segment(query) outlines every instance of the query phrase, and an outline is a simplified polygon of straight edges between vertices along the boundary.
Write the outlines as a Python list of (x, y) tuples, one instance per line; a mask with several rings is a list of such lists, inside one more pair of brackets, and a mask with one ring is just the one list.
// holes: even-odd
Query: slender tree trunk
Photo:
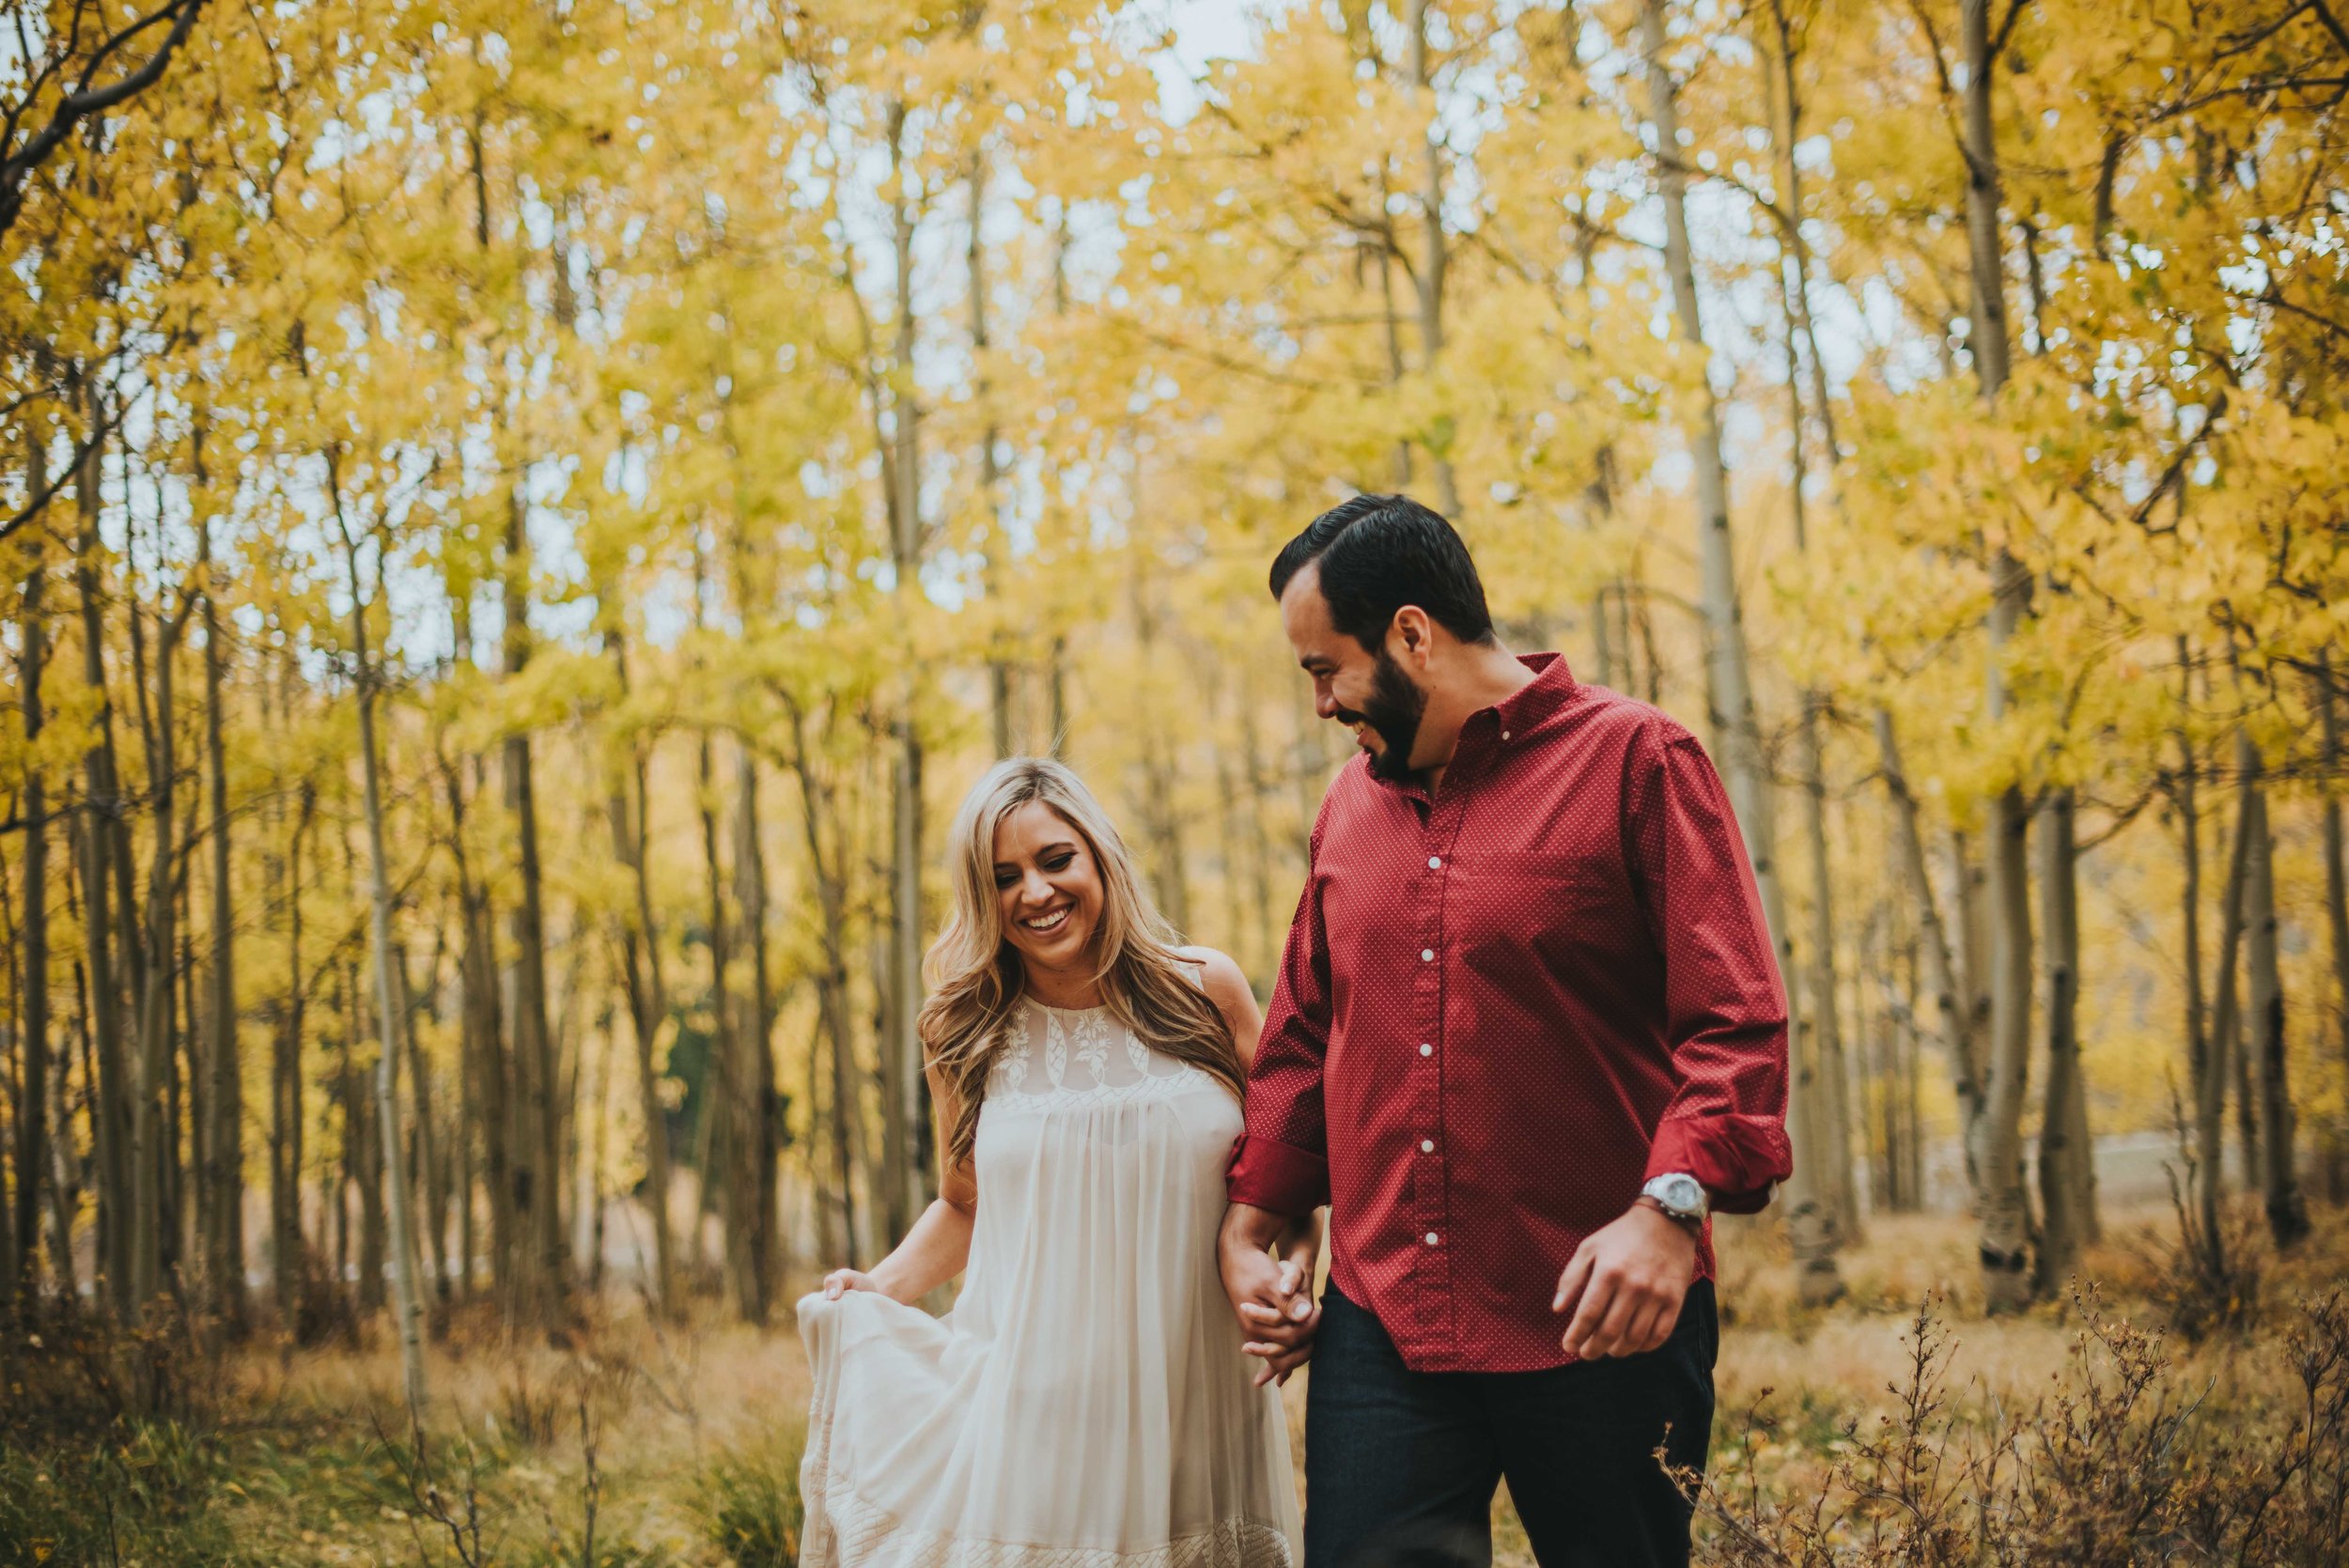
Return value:
[[(883, 1197), (891, 1235), (903, 1235), (923, 1195), (924, 1178), (918, 1163), (919, 1121), (926, 1115), (921, 1051), (915, 1025), (922, 1001), (923, 926), (921, 902), (923, 749), (915, 714), (916, 679), (910, 664), (894, 720), (895, 744), (892, 784), (891, 908), (880, 1064), (885, 1113)], [(892, 195), (895, 295), (894, 364), (897, 383), (894, 407), (892, 502), (894, 591), (908, 626), (918, 596), (923, 537), (921, 467), (912, 289), (916, 213), (907, 152), (905, 106), (894, 101), (889, 109), (889, 136), (895, 186)]]
[[(1986, 1301), (1993, 1312), (2017, 1308), (2030, 1298), (2028, 1200), (2022, 1183), (2020, 1127), (2029, 1049), (2032, 961), (2028, 883), (2028, 816), (2020, 784), (2009, 784), (1993, 800), (1989, 834), (1992, 1023), (1984, 1115), (1975, 1156), (1983, 1183), (1981, 1255)], [(1963, 0), (1961, 24), (1968, 76), (1965, 96), (1964, 146), (1974, 324), (1968, 341), (1985, 406), (1994, 403), (2009, 377), (2010, 347), (1999, 225), (2000, 175), (1992, 116), (1997, 58), (1991, 49), (1991, 0)], [(1993, 606), (1989, 618), (1989, 713), (1995, 722), (2009, 703), (2003, 662), (2027, 610), (2030, 575), (2000, 546), (1992, 566)]]
[(588, 1293), (591, 1299), (600, 1299), (604, 1283), (608, 1205), (602, 1177), (608, 1167), (611, 1134), (611, 1092), (617, 1047), (613, 1035), (611, 1009), (608, 1004), (602, 1009), (594, 1032), (599, 1048), (593, 1124), (583, 1162), (585, 1167), (584, 1196), (589, 1204)]
[(418, 1024), (419, 1014), (436, 1015), (439, 954), (420, 991), (409, 984), (405, 945), (396, 943), (393, 955), (398, 973), (402, 1009), (399, 1020), (406, 1052), (414, 1122), (410, 1143), (397, 1157), (409, 1190), (422, 1197), (422, 1217), (413, 1228), (420, 1237), (422, 1260), (433, 1283), (433, 1298), (445, 1304), (451, 1290), (445, 1219), (445, 1178), (437, 1149), (432, 1079)]
[[(1382, 241), (1377, 252), (1378, 281), (1383, 319), (1389, 389), (1398, 393), (1406, 375), (1401, 321), (1392, 275), (1396, 259), (1392, 241)], [(1398, 437), (1392, 451), (1393, 481), (1398, 490), (1408, 489), (1413, 479), (1413, 460), (1409, 440)], [(1380, 194), (1382, 205), (1388, 194), (1382, 170)]]
[(2219, 958), (2208, 1044), (2197, 1069), (2196, 1089), (2198, 1206), (2214, 1275), (2223, 1272), (2223, 1240), (2219, 1222), (2226, 1087), (2233, 1058), (2239, 1048), (2239, 960), (2245, 933), (2246, 892), (2252, 840), (2257, 824), (2251, 810), (2252, 791), (2247, 789), (2240, 795), (2226, 882), (2222, 890)]
[[(18, 1048), (24, 1043), (23, 1025), (23, 985), (20, 971), (22, 936), (6, 876), (5, 855), (0, 855), (0, 976), (7, 981), (7, 1004), (0, 1011), (0, 1126), (5, 1126), (8, 1136), (0, 1140), (0, 1322), (7, 1321), (16, 1302), (20, 1274), (16, 1206), (10, 1178), (22, 1176), (21, 1156), (28, 1134), (24, 1080), (31, 1068), (19, 1066)], [(13, 802), (22, 808), (22, 783), (12, 793)]]
[[(1421, 201), (1423, 227), (1422, 258), (1414, 272), (1418, 292), (1418, 323), (1423, 370), (1432, 382), (1437, 376), (1443, 344), (1442, 308), (1448, 261), (1448, 246), (1443, 215), (1444, 179), (1440, 106), (1433, 86), (1428, 23), (1431, 0), (1410, 0), (1408, 14), (1411, 80), (1415, 106), (1428, 117), (1423, 142)], [(1445, 451), (1431, 444), (1430, 455), (1437, 483), (1439, 504), (1444, 516), (1456, 523), (1461, 516), (1461, 504), (1451, 461)]]
[(2349, 1074), (2349, 874), (2345, 874), (2341, 798), (2343, 784), (2343, 748), (2330, 654), (2320, 654), (2314, 694), (2321, 725), (2322, 852), (2326, 873), (2327, 923), (2336, 1006), (2335, 1024), (2345, 1074)]
[[(209, 1143), (210, 1255), (206, 1261), (225, 1325), (232, 1336), (241, 1337), (246, 1327), (243, 1226), (242, 1076), (238, 1032), (229, 808), (226, 771), (224, 677), (226, 650), (214, 587), (209, 583), (203, 600), (208, 784), (212, 804), (210, 944), (209, 1023), (210, 1028), (209, 1104), (212, 1131)], [(209, 570), (211, 567), (209, 525), (202, 550)]]
[[(1165, 752), (1163, 737), (1157, 726), (1144, 726), (1141, 740), (1147, 836), (1151, 850), (1152, 883), (1160, 909), (1178, 932), (1191, 930), (1186, 860), (1174, 799), (1174, 762)], [(1138, 568), (1133, 579), (1132, 593), (1137, 642), (1145, 670), (1159, 660), (1157, 618), (1145, 575)]]
[[(455, 1191), (458, 1234), (458, 1286), (461, 1298), (469, 1303), (475, 1299), (479, 1289), (476, 1261), (478, 1250), (476, 1202), (476, 1149), (481, 1135), (474, 1039), (469, 1016), (473, 1005), (462, 977), (462, 960), (460, 955), (459, 1008), (460, 1020), (455, 1158)], [(459, 929), (460, 955), (465, 934)]]
[(1250, 896), (1252, 935), (1251, 973), (1268, 973), (1277, 955), (1273, 943), (1274, 897), (1272, 889), (1271, 845), (1264, 819), (1268, 790), (1253, 695), (1244, 676), (1237, 681), (1238, 737), (1248, 790), (1242, 830), (1248, 847), (1251, 875)]
[(154, 838), (149, 863), (145, 923), (147, 953), (138, 1019), (139, 1063), (132, 1127), (133, 1176), (133, 1302), (142, 1312), (166, 1286), (166, 1260), (173, 1248), (169, 1182), (171, 1162), (165, 1141), (176, 1130), (176, 1121), (164, 1121), (173, 1041), (171, 995), (176, 946), (173, 865), (177, 836), (176, 798), (175, 646), (185, 610), (159, 620), (156, 704), (159, 718), (148, 723), (149, 792)]
[[(2181, 759), (2170, 788), (2180, 825), (2182, 873), (2181, 910), (2187, 1078), (2199, 1129), (2204, 1087), (2211, 1071), (2205, 1058), (2213, 1047), (2205, 1001), (2201, 935), (2201, 834), (2197, 787), (2200, 765), (2187, 726), (2191, 706), (2193, 659), (2186, 638), (2176, 640), (2180, 675), (2179, 722), (2174, 733)], [(2205, 1234), (2217, 1245), (2217, 1171), (2198, 1166), (2194, 1173), (2194, 1198), (2203, 1205), (2201, 1219)], [(2209, 1260), (2215, 1274), (2224, 1261), (2216, 1253)]]
[[(165, 1120), (167, 1243), (165, 1278), (185, 1281), (191, 1240), (200, 1249), (207, 1194), (204, 1185), (210, 1118), (205, 1083), (203, 1009), (197, 995), (193, 889), (181, 874), (174, 920), (177, 941), (173, 972), (178, 979), (171, 1004), (169, 1037), (176, 1047), (171, 1055), (169, 1110)], [(183, 865), (193, 859), (193, 842), (174, 855)]]
[(2037, 1262), (2036, 1291), (2043, 1296), (2053, 1296), (2078, 1266), (2082, 1247), (2097, 1235), (2093, 1157), (2088, 1132), (2077, 1030), (2078, 925), (2074, 800), (2069, 788), (2052, 790), (2039, 809), (2043, 942), (2046, 986), (2046, 1032), (2048, 1069), (2038, 1149), (2044, 1231)]
[[(646, 840), (649, 804), (642, 744), (630, 741), (633, 796), (623, 774), (614, 768), (606, 804), (614, 858), (629, 871), (634, 900), (632, 912), (618, 919), (622, 968), (634, 1042), (646, 1160), (647, 1209), (654, 1235), (654, 1277), (650, 1293), (654, 1310), (667, 1316), (678, 1309), (674, 1234), (668, 1207), (672, 1177), (666, 1107), (661, 1103), (656, 1050), (668, 1007), (661, 964), (659, 938), (652, 914)], [(624, 695), (629, 691), (629, 670), (623, 636), (616, 630), (608, 633), (608, 644)]]
[[(356, 961), (344, 962), (344, 1033), (340, 1082), (343, 1100), (346, 1185), (357, 1188), (360, 1208), (357, 1303), (362, 1315), (370, 1316), (384, 1306), (388, 1253), (388, 1223), (385, 1206), (387, 1177), (397, 1174), (384, 1149), (369, 1076), (362, 1070), (355, 1053), (368, 1033), (364, 1016), (366, 1003)], [(360, 891), (359, 873), (346, 834), (344, 841), (347, 891), (355, 894)]]
[(386, 1192), (404, 1394), (412, 1429), (421, 1433), (427, 1405), (422, 1350), (424, 1311), (410, 1210), (409, 1185), (402, 1168), (404, 1144), (397, 1091), (397, 1062), (406, 1012), (403, 971), (397, 959), (391, 930), (392, 903), (375, 723), (376, 675), (370, 660), (366, 623), (366, 603), (361, 593), (356, 544), (345, 536), (351, 609), (366, 822), (369, 853), (370, 936), (375, 971), (379, 1048), (374, 1085), (382, 1184)]
[[(460, 922), (459, 983), (462, 999), (462, 1047), (481, 1142), (482, 1172), (489, 1206), (490, 1275), (504, 1314), (512, 1320), (522, 1313), (529, 1289), (517, 1183), (522, 1178), (513, 1157), (517, 1120), (504, 1039), (504, 1012), (497, 977), (494, 914), (488, 891), (474, 869), (468, 841), (466, 789), (458, 768), (443, 758), (440, 764), (450, 814), (450, 842), (457, 880)], [(460, 645), (470, 645), (470, 636), (459, 635)]]
[[(99, 520), (102, 442), (92, 442), (76, 480), (80, 524), (76, 544), (75, 577), (81, 614), (85, 683), (96, 696), (98, 711), (85, 762), (85, 818), (81, 832), (84, 921), (88, 958), (89, 1010), (98, 1070), (93, 1115), (100, 1167), (100, 1268), (116, 1312), (126, 1319), (132, 1309), (132, 1173), (130, 1128), (131, 1084), (126, 1062), (121, 985), (114, 944), (118, 928), (111, 902), (117, 887), (113, 821), (124, 809), (115, 777), (111, 702), (106, 682)], [(99, 414), (92, 393), (91, 418)]]
[(299, 807), (288, 840), (284, 893), (287, 937), (287, 990), (272, 1045), (271, 1147), (272, 1269), (280, 1325), (295, 1328), (304, 1265), (301, 1188), (303, 1108), (302, 1046), (306, 1016), (307, 989), (302, 965), (302, 843), (315, 812), (316, 791), (306, 778), (301, 784)]
[[(359, 1030), (356, 1015), (356, 982), (347, 963), (336, 961), (335, 1004), (340, 1029), (333, 1094), (341, 1124), (339, 1164), (330, 1198), (322, 1181), (321, 1202), (331, 1201), (334, 1235), (334, 1278), (338, 1289), (350, 1279), (350, 1300), (358, 1316), (367, 1316), (380, 1305), (381, 1255), (376, 1251), (380, 1206), (375, 1198), (379, 1183), (366, 1173), (374, 1168), (366, 1157), (368, 1119), (357, 1109), (350, 1048)], [(351, 1271), (351, 1203), (354, 1186), (361, 1220), (360, 1260), (355, 1277)]]
[[(1643, 0), (1640, 15), (1649, 111), (1666, 231), (1666, 259), (1681, 336), (1700, 360), (1703, 382), (1690, 436), (1696, 470), (1698, 548), (1705, 631), (1708, 706), (1714, 739), (1751, 862), (1775, 954), (1784, 969), (1788, 931), (1776, 860), (1774, 811), (1751, 686), (1735, 567), (1718, 404), (1702, 361), (1709, 353), (1695, 283), (1687, 210), (1688, 181), (1679, 156), (1677, 87), (1666, 60), (1664, 0)], [(1833, 1220), (1832, 1151), (1821, 1141), (1832, 1128), (1823, 1118), (1826, 1087), (1809, 1063), (1790, 1062), (1789, 1129), (1797, 1156), (1788, 1192), (1788, 1224), (1796, 1251), (1799, 1294), (1810, 1302), (1831, 1300), (1842, 1294)]]
[[(976, 383), (976, 401), (984, 412), (979, 446), (980, 499), (989, 517), (988, 532), (984, 552), (984, 572), (989, 601), (997, 601), (1009, 548), (1008, 522), (997, 450), (1001, 438), (991, 395), (984, 225), (987, 181), (986, 151), (982, 148), (972, 152), (967, 179), (970, 210), (966, 266), (971, 339)], [(1011, 710), (1011, 666), (1003, 645), (1005, 635), (999, 602), (990, 602), (989, 611), (999, 618), (990, 635), (988, 661), (989, 713), (994, 753), (999, 759), (1015, 752)]]
[[(74, 1056), (71, 1041), (76, 1036), (86, 1042), (86, 1029), (78, 1025), (72, 1034), (58, 1038), (56, 1069), (49, 1079), (51, 1094), (43, 1113), (48, 1117), (47, 1147), (50, 1160), (47, 1188), (50, 1202), (49, 1231), (53, 1290), (59, 1300), (78, 1301), (80, 1297), (73, 1235), (74, 1217), (80, 1211), (82, 1185), (80, 1161), (75, 1157), (70, 1093)], [(84, 1104), (95, 1107), (89, 1083), (87, 1049), (84, 1046)]]
[[(43, 726), (42, 679), (46, 632), (42, 611), (47, 559), (37, 529), (22, 594), (20, 616), (19, 698), (26, 755), (21, 802), (25, 836), (19, 990), (23, 1071), (17, 1106), (16, 1184), (12, 1215), (16, 1270), (13, 1285), (21, 1318), (28, 1316), (39, 1287), (39, 1201), (49, 1153), (46, 1143), (50, 1095), (47, 1081), (50, 1049), (47, 876), (48, 832), (44, 777), (33, 752)], [(45, 483), (45, 465), (38, 442), (29, 442), (29, 479), (37, 489)]]
[(863, 1162), (862, 1124), (853, 1089), (853, 1041), (848, 1017), (845, 878), (836, 831), (832, 851), (827, 850), (820, 826), (829, 816), (829, 794), (817, 776), (808, 750), (804, 717), (796, 704), (789, 706), (792, 769), (800, 786), (805, 848), (818, 900), (820, 970), (817, 979), (818, 1016), (829, 1048), (832, 1113), (832, 1143), (847, 1266), (857, 1267), (860, 1248), (853, 1172)]
[(1047, 669), (1049, 745), (1046, 750), (1050, 756), (1066, 759), (1067, 753), (1069, 715), (1067, 706), (1066, 687), (1066, 645), (1065, 637), (1055, 635), (1050, 645)]
[(741, 1178), (746, 1184), (742, 1214), (747, 1232), (739, 1306), (746, 1321), (764, 1326), (771, 1311), (777, 1281), (781, 1115), (773, 1053), (774, 1005), (770, 986), (766, 933), (766, 884), (757, 804), (756, 762), (746, 747), (737, 753), (736, 890), (750, 963), (751, 1003), (742, 1032), (743, 1059), (739, 1075)]
[(1993, 116), (1996, 71), (2000, 60), (1992, 53), (1992, 0), (1961, 0), (1962, 46), (1968, 72), (1964, 97), (1963, 153), (1968, 170), (1967, 210), (1972, 302), (1972, 328), (1967, 342), (1985, 402), (1994, 400), (2010, 377), (2011, 337), (2004, 282), (2000, 220), (2001, 174)]
[(1892, 812), (1892, 846), (1917, 919), (1923, 991), (1928, 999), (1936, 1037), (1949, 1067), (1963, 1136), (1969, 1139), (1972, 1126), (1981, 1111), (1983, 1091), (1950, 939), (1927, 863), (1917, 800), (1906, 777), (1890, 712), (1878, 707), (1874, 722), (1881, 770)]
[[(1854, 1245), (1862, 1237), (1857, 1194), (1853, 1185), (1848, 1077), (1839, 1022), (1833, 884), (1829, 862), (1824, 755), (1820, 728), (1829, 706), (1825, 693), (1813, 687), (1802, 692), (1797, 747), (1812, 890), (1809, 979), (1812, 1073), (1824, 1090), (1820, 1109), (1825, 1181), (1820, 1185), (1833, 1209), (1838, 1245)], [(1797, 551), (1808, 551), (1806, 412), (1799, 366), (1807, 341), (1814, 375), (1814, 413), (1828, 435), (1822, 467), (1831, 475), (1836, 461), (1825, 380), (1810, 334), (1805, 265), (1798, 235), (1785, 236), (1779, 280), (1786, 342), (1793, 481), (1790, 497)], [(1772, 0), (1779, 34), (1777, 85), (1784, 124), (1775, 128), (1780, 175), (1790, 215), (1798, 224), (1802, 209), (1801, 170), (1794, 150), (1799, 139), (1801, 104), (1790, 33), (1781, 8)]]
[(700, 737), (697, 760), (702, 839), (708, 891), (708, 944), (710, 952), (712, 1039), (708, 1063), (715, 1072), (719, 1093), (714, 1098), (705, 1092), (701, 1114), (705, 1151), (698, 1169), (705, 1201), (715, 1200), (724, 1234), (727, 1279), (740, 1300), (743, 1192), (732, 1171), (739, 1100), (745, 1089), (737, 1077), (741, 1057), (736, 1038), (738, 1017), (732, 996), (732, 921), (727, 910), (720, 847), (713, 744), (706, 731)]
[(2248, 1008), (2237, 1009), (2234, 1027), (2226, 1043), (2235, 1113), (2240, 1185), (2247, 1190), (2259, 1190), (2263, 1187), (2264, 1164), (2261, 1141), (2261, 1125), (2251, 1048), (2246, 1034)]
[(2261, 1188), (2271, 1234), (2279, 1248), (2294, 1247), (2309, 1234), (2310, 1222), (2297, 1181), (2294, 1110), (2288, 1088), (2284, 1002), (2279, 961), (2272, 839), (2260, 754), (2247, 734), (2237, 731), (2238, 765), (2244, 780), (2249, 846), (2244, 887), (2251, 1054), (2260, 1123)]
[[(552, 1040), (549, 1025), (541, 862), (531, 737), (521, 732), (507, 737), (503, 748), (506, 803), (514, 819), (520, 881), (519, 897), (507, 919), (513, 950), (512, 989), (519, 1128), (513, 1154), (515, 1200), (529, 1255), (526, 1275), (531, 1310), (544, 1321), (556, 1321), (565, 1310), (568, 1250), (562, 1211), (562, 1113)], [(521, 675), (529, 660), (527, 605), (529, 564), (521, 492), (509, 493), (503, 577), (505, 672), (509, 678)]]
[[(1983, 1113), (1976, 1126), (1973, 1158), (1980, 1180), (1980, 1253), (1986, 1306), (1994, 1312), (2019, 1309), (2030, 1299), (2029, 1240), (2030, 1219), (2023, 1174), (2021, 1117), (2027, 1087), (2032, 983), (2032, 946), (2028, 879), (2029, 818), (2019, 785), (2009, 784), (1993, 801), (1987, 862), (1990, 951), (1991, 1031)], [(2021, 613), (2020, 591), (2013, 583), (2025, 576), (2017, 565), (2002, 556), (2005, 581), (1996, 589), (1991, 622), (1991, 713), (1995, 722), (2006, 706), (2000, 659)]]

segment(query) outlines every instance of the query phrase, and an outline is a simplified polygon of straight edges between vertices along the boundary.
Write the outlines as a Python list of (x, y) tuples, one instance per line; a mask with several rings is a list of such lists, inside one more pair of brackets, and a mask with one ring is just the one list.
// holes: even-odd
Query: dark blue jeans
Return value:
[(1307, 1395), (1305, 1568), (1482, 1568), (1491, 1560), (1490, 1508), (1503, 1476), (1541, 1568), (1639, 1568), (1688, 1561), (1690, 1507), (1654, 1456), (1660, 1444), (1673, 1465), (1702, 1469), (1709, 1448), (1718, 1325), (1712, 1284), (1700, 1281), (1691, 1289), (1668, 1343), (1650, 1353), (1522, 1373), (1420, 1373), (1409, 1370), (1374, 1314), (1330, 1287), (1310, 1368)]

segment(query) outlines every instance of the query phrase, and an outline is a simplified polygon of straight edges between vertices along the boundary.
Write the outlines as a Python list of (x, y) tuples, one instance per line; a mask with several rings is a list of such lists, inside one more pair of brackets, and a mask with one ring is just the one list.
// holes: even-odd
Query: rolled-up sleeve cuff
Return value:
[(1781, 1119), (1740, 1114), (1668, 1117), (1659, 1126), (1646, 1165), (1646, 1178), (1677, 1172), (1694, 1175), (1708, 1190), (1712, 1208), (1724, 1213), (1755, 1213), (1767, 1206), (1777, 1184), (1792, 1174), (1791, 1150)]
[(1329, 1172), (1325, 1157), (1293, 1145), (1245, 1134), (1236, 1140), (1227, 1168), (1227, 1196), (1232, 1203), (1243, 1203), (1292, 1218), (1302, 1218), (1329, 1203)]

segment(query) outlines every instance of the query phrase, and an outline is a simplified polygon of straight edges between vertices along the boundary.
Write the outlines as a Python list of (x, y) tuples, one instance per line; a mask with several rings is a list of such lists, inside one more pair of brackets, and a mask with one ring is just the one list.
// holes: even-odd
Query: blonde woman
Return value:
[[(805, 1568), (1284, 1568), (1295, 1559), (1298, 1515), (1285, 1422), (1265, 1362), (1251, 1362), (1219, 1281), (1216, 1253), (1226, 1157), (1242, 1126), (1240, 1094), (1262, 1019), (1240, 971), (1220, 952), (1174, 946), (1115, 830), (1077, 775), (1055, 761), (1014, 758), (988, 770), (962, 804), (951, 832), (953, 914), (925, 965), (930, 996), (918, 1023), (942, 1137), (941, 1195), (870, 1273), (838, 1269), (798, 1310), (816, 1381), (802, 1484)], [(935, 1318), (912, 1304), (962, 1273), (966, 1281), (951, 1313)], [(1292, 1235), (1282, 1286), (1292, 1290), (1315, 1238)]]

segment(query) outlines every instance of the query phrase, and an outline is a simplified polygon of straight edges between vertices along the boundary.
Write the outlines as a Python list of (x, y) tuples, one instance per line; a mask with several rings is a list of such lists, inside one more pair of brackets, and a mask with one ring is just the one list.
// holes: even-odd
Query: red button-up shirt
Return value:
[[(1333, 1281), (1349, 1298), (1371, 1308), (1414, 1370), (1514, 1372), (1562, 1364), (1564, 1318), (1549, 1310), (1559, 1274), (1584, 1237), (1625, 1213), (1649, 1176), (1682, 1171), (1701, 1179), (1721, 1210), (1758, 1210), (1792, 1168), (1783, 1122), (1787, 1083), (1785, 1000), (1747, 855), (1719, 778), (1698, 742), (1669, 716), (1602, 688), (1578, 684), (1557, 655), (1532, 655), (1533, 682), (1466, 722), (1439, 794), (1375, 779), (1357, 757), (1330, 787), (1311, 839), (1310, 868), (1249, 1082), (1245, 1129), (1228, 1170), (1231, 1200), (1294, 1216), (1330, 1205)], [(1699, 1277), (1713, 1271), (1709, 1233), (1699, 1244)]]

